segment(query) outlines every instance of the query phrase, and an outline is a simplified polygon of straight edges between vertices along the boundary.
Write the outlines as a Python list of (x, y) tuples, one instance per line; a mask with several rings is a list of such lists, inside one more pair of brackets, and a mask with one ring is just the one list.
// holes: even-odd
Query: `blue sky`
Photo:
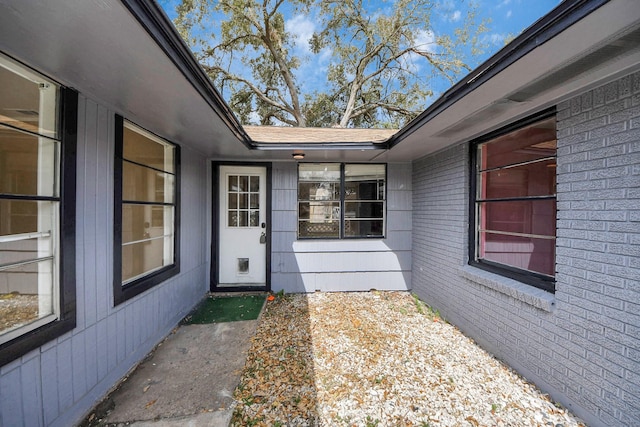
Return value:
[[(482, 55), (476, 56), (468, 65), (475, 68), (504, 46), (505, 40), (510, 36), (516, 36), (559, 4), (562, 0), (475, 0), (479, 7), (479, 19), (488, 19), (488, 30), (483, 36), (483, 42), (488, 46)], [(297, 74), (304, 77), (304, 87), (312, 89), (324, 83), (324, 78), (326, 67), (323, 61), (328, 61), (328, 55), (319, 55), (313, 56), (309, 54), (307, 40), (315, 30), (319, 29), (317, 20), (313, 16), (298, 14), (290, 9), (285, 15), (287, 31), (296, 35), (296, 54), (304, 59)], [(441, 13), (432, 21), (435, 31), (445, 33), (450, 32), (460, 25), (465, 16), (469, 0), (439, 0)], [(170, 19), (175, 19), (175, 7), (181, 0), (158, 0), (159, 4), (163, 7)], [(449, 88), (452, 84), (445, 80), (431, 82), (436, 97)], [(425, 32), (422, 36), (425, 42), (434, 35)], [(370, 0), (371, 7), (376, 8), (378, 2), (374, 0)], [(215, 27), (209, 30), (213, 33), (217, 32)]]

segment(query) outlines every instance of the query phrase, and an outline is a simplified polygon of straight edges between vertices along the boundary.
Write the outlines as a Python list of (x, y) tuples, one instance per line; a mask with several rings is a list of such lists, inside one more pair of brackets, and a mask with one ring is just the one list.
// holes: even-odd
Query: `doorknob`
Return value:
[(266, 233), (264, 232), (262, 232), (260, 236), (260, 243), (262, 244), (266, 243)]

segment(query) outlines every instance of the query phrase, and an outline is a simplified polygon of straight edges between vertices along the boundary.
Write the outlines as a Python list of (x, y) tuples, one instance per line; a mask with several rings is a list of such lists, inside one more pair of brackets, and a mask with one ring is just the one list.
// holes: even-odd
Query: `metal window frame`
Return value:
[[(58, 259), (58, 281), (53, 285), (58, 287), (57, 316), (49, 318), (44, 322), (36, 322), (35, 327), (0, 345), (0, 367), (74, 329), (76, 325), (76, 178), (78, 115), (78, 92), (63, 86), (52, 79), (44, 77), (59, 86), (58, 114), (59, 134), (60, 147), (59, 154), (59, 170), (56, 178), (59, 182), (58, 213), (58, 226), (59, 242), (57, 255)], [(9, 58), (19, 66), (31, 69), (13, 58)], [(13, 199), (21, 197), (6, 196)]]
[[(126, 160), (123, 155), (125, 119), (119, 115), (115, 115), (114, 189), (114, 254), (113, 269), (114, 275), (113, 279), (114, 305), (118, 305), (138, 295), (180, 273), (180, 178), (181, 158), (179, 145), (160, 137), (132, 122), (127, 120), (133, 129), (137, 128), (153, 136), (174, 147), (174, 196), (172, 206), (174, 206), (174, 228), (173, 233), (174, 263), (148, 271), (132, 280), (124, 282), (122, 280), (122, 207), (128, 201), (123, 199), (123, 165)], [(164, 205), (164, 203), (151, 203), (155, 205)], [(140, 204), (147, 204), (145, 201)]]
[[(300, 182), (300, 166), (306, 164), (325, 164), (340, 165), (340, 197), (338, 201), (340, 209), (339, 230), (338, 237), (312, 237), (300, 236), (299, 232), (300, 214), (299, 210), (300, 200), (296, 196), (296, 212), (297, 216), (296, 225), (296, 236), (297, 240), (350, 240), (373, 239), (385, 239), (387, 236), (387, 203), (388, 181), (388, 167), (387, 163), (344, 162), (343, 162), (298, 162), (296, 172), (296, 195), (298, 194)], [(345, 235), (345, 187), (346, 179), (345, 170), (347, 165), (380, 165), (384, 166), (384, 196), (383, 200), (364, 200), (372, 202), (382, 202), (383, 206), (383, 230), (382, 235), (368, 236), (349, 236)], [(355, 218), (352, 220), (373, 220), (370, 218)], [(374, 221), (379, 219), (373, 218)]]
[(478, 175), (479, 171), (478, 164), (478, 146), (491, 141), (499, 137), (543, 120), (556, 116), (556, 110), (554, 106), (494, 131), (469, 142), (470, 162), (470, 175), (468, 243), (468, 264), (481, 269), (513, 279), (535, 287), (551, 293), (555, 293), (555, 277), (550, 276), (487, 260), (477, 258), (479, 237), (478, 224), (479, 215), (478, 210), (479, 203), (485, 202), (477, 197)]

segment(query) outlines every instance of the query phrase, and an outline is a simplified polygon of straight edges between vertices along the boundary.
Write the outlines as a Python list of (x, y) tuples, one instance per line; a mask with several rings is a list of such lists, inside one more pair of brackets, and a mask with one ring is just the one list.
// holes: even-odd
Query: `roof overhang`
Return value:
[(16, 0), (3, 4), (0, 16), (0, 50), (66, 86), (74, 88), (82, 94), (156, 134), (211, 157), (226, 156), (243, 157), (247, 152), (248, 138), (162, 10), (154, 1), (144, 0), (103, 1), (99, 0), (74, 1), (64, 0), (30, 1)]
[(387, 162), (417, 159), (447, 147), (468, 141), (534, 113), (553, 106), (578, 94), (640, 69), (640, 10), (637, 0), (604, 0), (572, 1), (566, 0), (448, 91), (424, 112), (389, 141), (390, 149), (383, 157)]
[(640, 11), (635, 0), (566, 0), (448, 91), (411, 123), (386, 141), (348, 138), (340, 142), (322, 142), (306, 140), (283, 142), (256, 141), (242, 128), (159, 6), (153, 0), (87, 1), (50, 0), (46, 1), (14, 0), (4, 5), (0, 20), (0, 50), (90, 98), (154, 133), (212, 158), (234, 160), (290, 160), (293, 149), (305, 151), (310, 161), (411, 161), (452, 145), (462, 143), (521, 118), (554, 105), (579, 93), (640, 69)]

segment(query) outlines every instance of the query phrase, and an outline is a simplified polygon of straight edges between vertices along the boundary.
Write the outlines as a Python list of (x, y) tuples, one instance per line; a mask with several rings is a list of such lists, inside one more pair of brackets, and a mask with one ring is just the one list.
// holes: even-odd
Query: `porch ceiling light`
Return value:
[(304, 159), (305, 155), (305, 153), (301, 152), (293, 152), (292, 155), (293, 159), (297, 160), (301, 160)]

